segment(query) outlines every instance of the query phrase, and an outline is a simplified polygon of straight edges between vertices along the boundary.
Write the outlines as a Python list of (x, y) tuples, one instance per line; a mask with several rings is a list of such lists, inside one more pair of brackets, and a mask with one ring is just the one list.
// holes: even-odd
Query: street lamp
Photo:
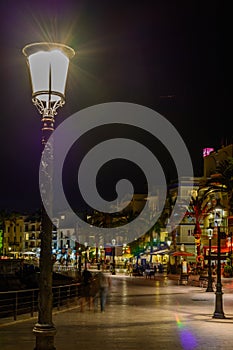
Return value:
[(98, 266), (99, 260), (99, 254), (98, 243), (96, 243), (96, 253), (95, 251), (96, 259), (96, 263)]
[[(48, 141), (54, 130), (55, 117), (58, 107), (62, 107), (65, 102), (65, 90), (69, 61), (75, 54), (74, 50), (66, 45), (54, 43), (42, 42), (40, 43), (33, 43), (25, 46), (22, 51), (26, 57), (31, 79), (32, 93), (32, 101), (41, 115), (42, 129), (42, 151), (46, 148), (48, 156), (48, 161), (42, 164), (42, 170), (45, 175), (45, 183), (41, 191), (48, 191), (48, 201), (47, 206), (51, 212), (52, 204), (53, 154), (53, 143)], [(36, 337), (36, 345), (35, 350), (54, 350), (54, 338), (56, 331), (52, 321), (52, 309), (53, 305), (52, 294), (52, 272), (53, 266), (51, 250), (52, 250), (52, 229), (53, 225), (42, 203), (41, 218), (41, 240), (40, 263), (39, 291), (38, 308), (38, 321), (35, 325), (33, 331)]]
[(84, 268), (87, 269), (88, 256), (87, 251), (88, 253), (88, 243), (86, 242), (84, 242), (85, 250), (85, 261)]
[(112, 271), (112, 275), (115, 275), (116, 274), (115, 265), (115, 250), (116, 240), (114, 239), (112, 239), (112, 256), (113, 260)]
[(223, 210), (223, 206), (219, 203), (218, 199), (216, 206), (214, 208), (214, 224), (217, 229), (217, 279), (216, 290), (215, 295), (216, 293), (215, 306), (215, 310), (213, 316), (213, 318), (222, 319), (226, 318), (225, 317), (223, 309), (223, 302), (222, 298), (223, 292), (222, 293), (221, 274), (221, 236), (220, 227), (222, 222), (224, 209)]
[(213, 285), (211, 264), (211, 242), (213, 235), (213, 230), (210, 226), (207, 230), (207, 232), (209, 240), (209, 246), (208, 263), (208, 285), (206, 291), (207, 292), (214, 292), (213, 288), (212, 284)]
[(230, 244), (230, 249), (229, 253), (230, 257), (230, 265), (232, 268), (232, 238), (233, 234), (231, 231), (228, 235), (228, 241)]
[[(166, 272), (168, 275), (171, 271), (170, 259), (170, 255), (168, 251), (168, 255), (167, 266)], [(167, 243), (168, 249), (170, 252), (170, 247), (172, 242), (170, 238), (168, 238)]]

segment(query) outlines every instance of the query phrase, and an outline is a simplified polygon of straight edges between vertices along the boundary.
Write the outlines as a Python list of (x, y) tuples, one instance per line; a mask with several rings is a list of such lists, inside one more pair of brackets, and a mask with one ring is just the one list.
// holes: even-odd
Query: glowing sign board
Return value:
[(209, 155), (210, 153), (214, 151), (214, 148), (204, 148), (203, 151), (203, 157), (205, 157)]

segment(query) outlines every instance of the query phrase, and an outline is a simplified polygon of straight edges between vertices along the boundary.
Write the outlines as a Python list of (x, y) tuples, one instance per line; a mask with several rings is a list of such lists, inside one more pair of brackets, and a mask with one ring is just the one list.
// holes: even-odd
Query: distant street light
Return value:
[(112, 257), (113, 261), (112, 266), (112, 275), (115, 275), (116, 274), (115, 263), (115, 250), (116, 240), (114, 239), (112, 239)]
[[(32, 101), (42, 116), (42, 152), (45, 147), (48, 152), (48, 161), (42, 164), (42, 170), (45, 175), (45, 182), (44, 187), (40, 190), (48, 192), (49, 203), (46, 203), (52, 214), (52, 191), (53, 169), (53, 143), (48, 141), (54, 130), (55, 117), (58, 107), (64, 106), (65, 100), (65, 90), (69, 61), (75, 54), (74, 50), (66, 45), (54, 43), (43, 42), (41, 43), (33, 43), (25, 46), (21, 52), (26, 56), (30, 74), (32, 89)], [(38, 312), (38, 321), (35, 325), (33, 331), (36, 337), (36, 345), (35, 350), (54, 350), (54, 338), (56, 331), (52, 321), (53, 296), (52, 293), (52, 272), (53, 268), (52, 253), (52, 229), (53, 225), (42, 203), (41, 222), (41, 239), (40, 266)]]
[(226, 318), (225, 317), (223, 310), (223, 302), (222, 298), (223, 292), (222, 293), (221, 274), (221, 236), (220, 227), (223, 219), (223, 215), (224, 211), (223, 207), (218, 201), (215, 207), (214, 208), (214, 223), (216, 228), (217, 226), (217, 279), (216, 290), (215, 295), (216, 293), (215, 306), (215, 310), (213, 316), (213, 318), (222, 319)]
[(208, 263), (208, 285), (206, 291), (207, 292), (214, 292), (213, 287), (212, 271), (211, 264), (211, 242), (213, 235), (213, 230), (210, 226), (207, 230), (209, 241), (209, 246)]
[(86, 242), (84, 242), (85, 250), (85, 255), (84, 268), (87, 269), (88, 257), (88, 243)]
[[(231, 231), (228, 236), (229, 237), (228, 240), (229, 238), (230, 248), (229, 254), (230, 258), (230, 265), (232, 268), (232, 238), (233, 234)], [(232, 272), (231, 273), (232, 275)]]

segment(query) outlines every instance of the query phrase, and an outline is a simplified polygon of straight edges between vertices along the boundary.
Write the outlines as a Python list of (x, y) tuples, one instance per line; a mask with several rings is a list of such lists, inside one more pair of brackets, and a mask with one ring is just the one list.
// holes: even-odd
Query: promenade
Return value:
[[(178, 285), (177, 281), (161, 276), (151, 280), (140, 277), (129, 277), (117, 275), (112, 277), (112, 285), (105, 312), (101, 313), (99, 308), (97, 312), (87, 309), (81, 314), (79, 304), (75, 307), (54, 313), (53, 319), (57, 332), (55, 339), (56, 350), (101, 350), (105, 349), (116, 350), (153, 350), (157, 349), (170, 350), (187, 350), (206, 349), (233, 350), (233, 279), (223, 279), (223, 306), (226, 318), (222, 320), (213, 319), (215, 300), (215, 293), (207, 293), (204, 288), (199, 287)], [(22, 318), (15, 322), (4, 319), (0, 320), (0, 350), (15, 350), (20, 349), (33, 350), (35, 343), (35, 338), (31, 331), (36, 322), (37, 318), (24, 319)]]

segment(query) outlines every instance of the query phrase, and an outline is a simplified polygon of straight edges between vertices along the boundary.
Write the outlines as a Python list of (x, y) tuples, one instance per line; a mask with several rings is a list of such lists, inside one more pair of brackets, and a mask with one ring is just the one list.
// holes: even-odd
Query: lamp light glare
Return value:
[[(67, 45), (56, 43), (42, 42), (40, 43), (35, 43), (26, 45), (21, 52), (26, 56), (31, 79), (32, 91), (32, 101), (42, 115), (45, 117), (53, 118), (57, 114), (56, 110), (64, 105), (65, 101), (65, 92), (67, 76), (69, 64), (69, 60), (75, 55), (75, 51)], [(53, 129), (53, 125), (50, 125), (48, 130)], [(48, 126), (44, 125), (45, 129)]]

